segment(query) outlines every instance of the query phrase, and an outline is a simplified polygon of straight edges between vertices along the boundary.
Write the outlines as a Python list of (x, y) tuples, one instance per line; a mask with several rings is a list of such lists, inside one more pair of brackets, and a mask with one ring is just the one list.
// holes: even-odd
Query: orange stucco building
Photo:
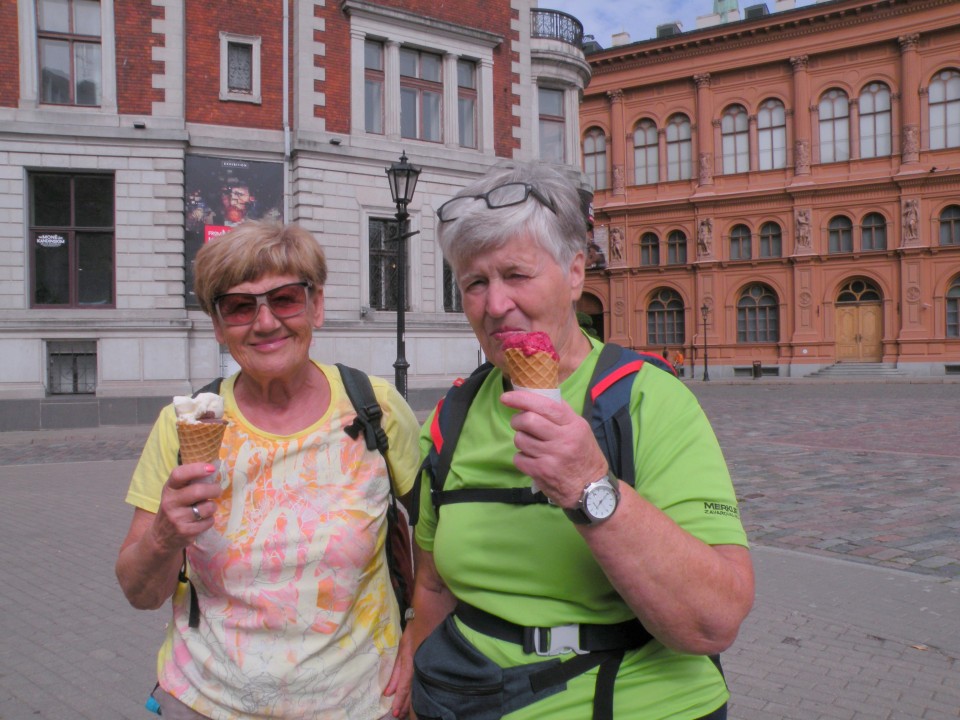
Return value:
[(762, 373), (799, 378), (838, 363), (870, 363), (920, 377), (960, 373), (960, 5), (954, 0), (836, 0), (767, 14), (754, 8), (747, 19), (587, 53), (593, 74), (581, 106), (584, 171), (594, 186), (595, 240), (600, 260), (589, 273), (580, 309), (593, 316), (606, 339), (636, 348), (682, 350), (700, 378), (705, 344), (712, 378), (752, 375), (759, 361)]

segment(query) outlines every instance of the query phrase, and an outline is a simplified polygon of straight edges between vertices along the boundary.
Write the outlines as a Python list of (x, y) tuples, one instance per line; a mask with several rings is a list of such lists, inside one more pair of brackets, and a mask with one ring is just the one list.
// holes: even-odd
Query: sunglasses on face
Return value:
[(531, 195), (541, 204), (556, 214), (557, 210), (553, 202), (530, 184), (519, 182), (511, 182), (496, 187), (485, 193), (477, 195), (456, 197), (442, 204), (437, 211), (438, 218), (442, 222), (448, 222), (458, 219), (477, 200), (484, 200), (489, 209), (497, 209), (521, 204), (526, 202)]
[(294, 317), (305, 312), (310, 282), (303, 281), (279, 286), (263, 293), (227, 293), (215, 297), (213, 301), (219, 317), (226, 325), (237, 326), (251, 324), (257, 316), (262, 305), (266, 305), (276, 318), (283, 319)]

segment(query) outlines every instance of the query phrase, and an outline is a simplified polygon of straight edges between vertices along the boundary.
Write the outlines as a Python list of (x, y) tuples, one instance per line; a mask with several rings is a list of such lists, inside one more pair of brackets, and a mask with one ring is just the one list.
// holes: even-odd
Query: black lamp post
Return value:
[(397, 357), (394, 364), (395, 372), (395, 386), (402, 397), (407, 398), (407, 370), (409, 366), (405, 356), (406, 254), (406, 240), (419, 232), (406, 232), (406, 222), (408, 218), (407, 207), (412, 200), (421, 169), (410, 164), (404, 151), (399, 162), (394, 163), (385, 171), (388, 176), (392, 198), (397, 207), (396, 218), (398, 230), (397, 269)]
[(704, 364), (703, 381), (709, 381), (708, 362), (707, 330), (707, 322), (710, 309), (705, 302), (700, 308), (703, 320), (704, 334), (703, 342), (704, 354)]

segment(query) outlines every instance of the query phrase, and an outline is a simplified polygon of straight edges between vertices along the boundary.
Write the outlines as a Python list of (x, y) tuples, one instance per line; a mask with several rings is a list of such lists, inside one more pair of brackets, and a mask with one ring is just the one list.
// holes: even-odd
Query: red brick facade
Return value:
[(17, 38), (18, 32), (18, 13), (16, 0), (0, 0), (0, 28), (7, 29), (8, 34), (0, 44), (0, 67), (3, 71), (0, 75), (0, 107), (16, 107), (19, 94), (19, 81), (20, 69)]
[(149, 115), (152, 110), (152, 103), (165, 101), (165, 93), (161, 88), (153, 88), (152, 75), (164, 73), (163, 63), (152, 60), (152, 48), (163, 46), (163, 37), (152, 31), (153, 20), (163, 20), (163, 8), (149, 3), (117, 3), (115, 7), (116, 55), (117, 66), (124, 70), (117, 73), (117, 103), (119, 113)]

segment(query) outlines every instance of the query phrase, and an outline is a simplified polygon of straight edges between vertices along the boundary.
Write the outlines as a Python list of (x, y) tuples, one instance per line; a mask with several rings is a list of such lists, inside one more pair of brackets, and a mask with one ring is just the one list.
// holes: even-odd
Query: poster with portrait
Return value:
[(187, 307), (198, 307), (193, 288), (193, 262), (199, 248), (211, 239), (223, 234), (248, 219), (283, 221), (283, 165), (279, 163), (189, 155), (185, 162), (185, 270)]

